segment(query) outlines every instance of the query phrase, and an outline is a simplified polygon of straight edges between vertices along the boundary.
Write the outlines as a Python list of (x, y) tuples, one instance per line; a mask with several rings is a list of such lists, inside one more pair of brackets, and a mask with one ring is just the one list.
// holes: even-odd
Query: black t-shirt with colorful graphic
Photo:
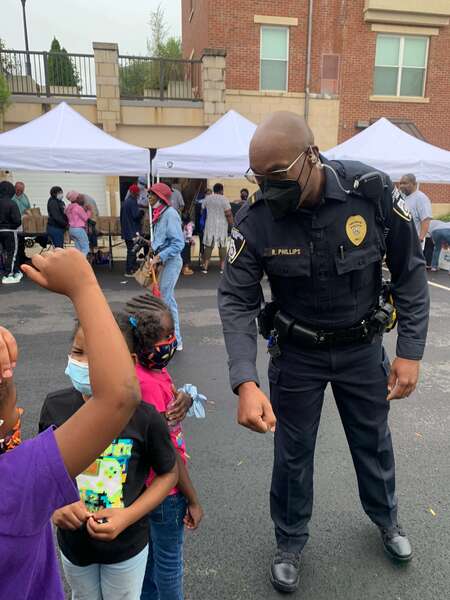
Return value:
[[(92, 465), (76, 478), (80, 496), (89, 510), (95, 512), (102, 508), (122, 508), (131, 505), (145, 489), (145, 483), (151, 467), (159, 476), (169, 472), (175, 465), (175, 453), (165, 421), (152, 405), (141, 402), (129, 423), (121, 433)], [(138, 554), (148, 543), (148, 520), (144, 518), (125, 529), (113, 542), (101, 542), (90, 537), (85, 526), (76, 531), (58, 529), (57, 536), (61, 551), (73, 563), (78, 566), (85, 566), (96, 563), (105, 564), (113, 564), (127, 560)], [(81, 393), (72, 388), (48, 394), (42, 409), (38, 429), (42, 431), (52, 425), (59, 426), (69, 419), (84, 403)]]

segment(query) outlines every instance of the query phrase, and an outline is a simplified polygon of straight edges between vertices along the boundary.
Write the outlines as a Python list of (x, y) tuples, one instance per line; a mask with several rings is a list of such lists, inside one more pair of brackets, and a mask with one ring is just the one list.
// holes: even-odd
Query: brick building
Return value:
[[(268, 111), (284, 109), (293, 110), (307, 116), (321, 147), (325, 149), (350, 137), (383, 115), (410, 133), (450, 151), (450, 0), (277, 0), (182, 0), (182, 33), (184, 54), (188, 57), (201, 57), (205, 48), (222, 48), (226, 50), (225, 89), (225, 108), (234, 108), (255, 121), (259, 121)], [(436, 185), (423, 187), (431, 196), (438, 214), (450, 200), (449, 187)]]

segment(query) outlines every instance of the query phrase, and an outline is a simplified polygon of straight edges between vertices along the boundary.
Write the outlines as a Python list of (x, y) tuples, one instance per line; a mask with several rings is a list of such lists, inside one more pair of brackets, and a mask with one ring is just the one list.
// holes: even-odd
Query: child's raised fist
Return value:
[(90, 265), (82, 253), (75, 249), (60, 249), (40, 255), (33, 256), (32, 261), (33, 266), (23, 265), (22, 270), (29, 278), (42, 287), (67, 296), (72, 300), (81, 292), (93, 285), (97, 285), (96, 278)]

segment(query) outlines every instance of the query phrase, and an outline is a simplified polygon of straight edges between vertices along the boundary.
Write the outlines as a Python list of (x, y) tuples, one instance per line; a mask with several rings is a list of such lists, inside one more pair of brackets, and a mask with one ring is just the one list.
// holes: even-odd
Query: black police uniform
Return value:
[[(420, 361), (424, 350), (428, 324), (429, 298), (424, 259), (413, 223), (400, 195), (388, 177), (383, 174), (384, 188), (377, 199), (369, 199), (354, 187), (355, 180), (374, 169), (354, 161), (331, 162), (321, 156), (322, 163), (334, 167), (345, 193), (332, 172), (325, 168), (326, 181), (322, 201), (316, 210), (301, 210), (276, 220), (261, 196), (238, 212), (229, 247), (228, 259), (219, 290), (219, 307), (229, 359), (231, 385), (235, 392), (242, 382), (259, 382), (256, 369), (257, 337), (255, 321), (264, 299), (260, 282), (265, 272), (268, 276), (273, 297), (283, 314), (314, 331), (337, 333), (355, 330), (376, 307), (381, 287), (381, 269), (384, 256), (391, 273), (392, 291), (398, 314), (397, 357)], [(389, 371), (389, 360), (382, 346), (382, 335), (375, 335), (371, 341), (354, 339), (351, 343), (332, 342), (311, 347), (289, 337), (279, 342), (281, 354), (271, 358), (269, 368), (271, 400), (277, 420), (271, 493), (271, 513), (279, 549), (289, 552), (300, 552), (308, 539), (308, 523), (312, 513), (314, 449), (326, 384), (331, 384), (354, 462), (362, 505), (368, 515), (378, 526), (387, 528), (397, 525), (397, 507), (394, 456), (388, 423), (387, 378)]]

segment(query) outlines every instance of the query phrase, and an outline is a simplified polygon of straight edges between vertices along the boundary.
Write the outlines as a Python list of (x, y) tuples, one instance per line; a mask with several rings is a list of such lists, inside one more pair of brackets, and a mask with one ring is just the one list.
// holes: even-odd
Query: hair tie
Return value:
[(129, 316), (129, 322), (133, 329), (137, 329), (137, 325), (138, 325), (137, 319), (133, 316)]

